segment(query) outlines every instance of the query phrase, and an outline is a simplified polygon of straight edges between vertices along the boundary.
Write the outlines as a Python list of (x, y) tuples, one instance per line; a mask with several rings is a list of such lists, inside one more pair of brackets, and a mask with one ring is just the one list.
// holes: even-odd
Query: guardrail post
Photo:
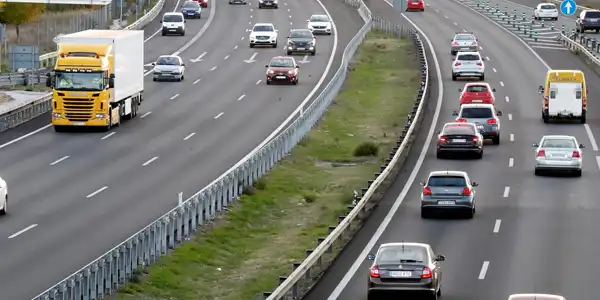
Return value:
[(83, 286), (83, 275), (79, 273), (75, 275), (75, 285), (74, 289), (75, 289), (74, 293), (75, 295), (75, 299), (82, 299), (83, 295), (84, 295)]
[(563, 25), (565, 24), (561, 25), (561, 32), (564, 36), (566, 32), (565, 31), (565, 25)]
[(594, 37), (592, 40), (592, 46), (591, 48), (595, 50), (596, 49), (597, 41)]
[(526, 14), (524, 11), (522, 14), (522, 19), (525, 23), (527, 21), (526, 18)]
[(551, 23), (551, 29), (550, 27), (551, 31), (553, 31), (555, 30), (555, 24), (554, 23), (555, 22)]
[(541, 20), (541, 27), (544, 28), (545, 27), (544, 20)]
[(271, 293), (273, 292), (263, 292), (263, 298), (266, 299), (273, 294)]
[[(298, 291), (297, 284), (294, 284), (292, 288), (292, 299), (297, 299), (298, 297)], [(292, 272), (296, 270), (301, 264), (302, 263), (293, 263), (293, 267)]]
[(89, 296), (90, 286), (90, 272), (91, 274), (89, 267), (84, 269), (82, 280), (82, 289), (83, 295), (82, 300), (90, 300)]
[(91, 295), (90, 300), (96, 300), (95, 294), (96, 295), (97, 294), (98, 274), (98, 268), (97, 264), (93, 264), (91, 267), (90, 272), (90, 293)]
[(535, 14), (533, 14), (531, 15), (532, 23), (533, 23), (536, 18), (535, 19)]
[(534, 41), (537, 42), (538, 40), (538, 33), (536, 30), (534, 37)]
[[(308, 268), (306, 271), (306, 275), (305, 275), (306, 280), (310, 280), (312, 276), (311, 272), (311, 268)], [(306, 252), (306, 257), (310, 256), (312, 254), (314, 250), (310, 249), (307, 249)]]
[[(523, 28), (525, 36), (526, 35), (528, 34), (528, 29), (525, 25)], [(529, 34), (531, 34), (531, 31), (529, 31)]]
[(513, 20), (516, 20), (517, 16), (517, 12), (515, 8), (513, 11)]
[(504, 15), (508, 16), (509, 15), (508, 8), (506, 5), (504, 8)]

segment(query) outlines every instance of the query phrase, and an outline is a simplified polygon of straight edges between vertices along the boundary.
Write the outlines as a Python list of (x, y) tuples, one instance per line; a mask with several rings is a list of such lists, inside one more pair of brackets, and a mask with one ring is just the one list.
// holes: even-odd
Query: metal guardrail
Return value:
[[(422, 108), (421, 98), (425, 97), (425, 92), (428, 85), (427, 67), (420, 40), (416, 34), (410, 33), (408, 29), (385, 21), (372, 18), (370, 12), (360, 0), (343, 0), (359, 9), (368, 16), (369, 20), (345, 48), (341, 65), (329, 83), (310, 105), (300, 112), (295, 120), (263, 145), (254, 150), (231, 169), (194, 195), (98, 258), (34, 298), (34, 300), (67, 299), (101, 299), (112, 294), (132, 276), (142, 268), (149, 265), (179, 245), (222, 212), (226, 211), (226, 207), (239, 199), (245, 189), (253, 185), (291, 151), (294, 146), (303, 139), (326, 111), (344, 83), (348, 70), (348, 65), (359, 45), (372, 28), (378, 28), (401, 35), (413, 37), (419, 51), (419, 56), (423, 65), (422, 86), (419, 92), (418, 101), (413, 110), (413, 115), (419, 120)], [(367, 204), (369, 198), (385, 179), (409, 143), (416, 124), (411, 117), (407, 127), (399, 142), (394, 155), (389, 160), (389, 165), (381, 170), (383, 174), (375, 180), (353, 213), (347, 217), (343, 224), (348, 224)], [(341, 226), (337, 232), (344, 231)]]
[[(48, 93), (37, 100), (27, 103), (8, 112), (0, 115), (0, 132), (2, 132), (26, 122), (51, 110), (51, 93)], [(31, 84), (45, 82), (45, 75), (39, 72), (30, 72), (28, 73), (15, 73), (4, 75), (0, 75), (0, 86), (4, 86), (22, 83)], [(150, 11), (135, 22), (123, 29), (126, 30), (135, 30), (140, 29), (155, 19), (163, 9), (166, 0), (159, 0)], [(51, 63), (44, 66), (53, 66), (57, 52), (40, 55), (40, 59)]]

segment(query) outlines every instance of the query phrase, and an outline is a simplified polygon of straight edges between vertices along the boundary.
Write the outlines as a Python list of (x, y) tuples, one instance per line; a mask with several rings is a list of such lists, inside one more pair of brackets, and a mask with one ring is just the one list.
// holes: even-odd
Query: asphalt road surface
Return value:
[[(273, 56), (282, 55), (285, 38), (290, 28), (305, 28), (309, 15), (326, 13), (318, 1), (281, 0), (279, 9), (258, 9), (255, 1), (247, 5), (230, 5), (222, 1), (212, 1), (200, 20), (188, 20), (185, 36), (160, 36), (158, 19), (146, 27), (145, 62), (150, 63), (160, 55), (178, 53), (187, 63), (186, 81), (180, 82), (153, 82), (150, 75), (145, 77), (145, 99), (138, 117), (107, 133), (76, 133), (58, 134), (47, 126), (49, 119), (47, 115), (0, 135), (0, 169), (10, 191), (8, 215), (0, 219), (0, 250), (4, 258), (0, 263), (0, 288), (3, 292), (2, 299), (29, 299), (82, 267), (151, 222), (176, 205), (178, 192), (183, 192), (186, 198), (201, 189), (228, 169), (255, 147), (283, 122), (305, 98), (323, 88), (339, 65), (343, 48), (364, 23), (356, 12), (342, 3), (333, 1), (328, 9), (338, 28), (337, 35), (317, 37), (318, 53), (301, 64), (299, 86), (268, 86), (264, 83), (265, 66)], [(255, 22), (273, 22), (279, 31), (280, 46), (276, 49), (248, 47), (248, 31)], [(179, 8), (183, 3), (167, 0), (165, 11)], [(254, 62), (246, 63), (255, 53)]]
[[(528, 292), (561, 294), (568, 299), (596, 299), (595, 271), (600, 265), (595, 256), (600, 233), (597, 229), (600, 222), (599, 206), (596, 196), (600, 193), (597, 145), (594, 136), (600, 134), (597, 129), (600, 110), (593, 100), (598, 93), (598, 77), (567, 51), (538, 51), (539, 57), (520, 41), (487, 19), (454, 1), (428, 0), (426, 11), (406, 14), (430, 39), (441, 68), (443, 90), (438, 119), (434, 114), (437, 98), (433, 96), (428, 108), (432, 122), (426, 121), (419, 140), (425, 141), (425, 146), (411, 154), (410, 162), (415, 162), (399, 177), (378, 209), (325, 276), (306, 299), (356, 299), (367, 299), (367, 280), (369, 263), (365, 254), (375, 252), (380, 243), (410, 241), (430, 243), (439, 254), (446, 255), (443, 278), (443, 300), (506, 300), (510, 294)], [(451, 58), (448, 47), (454, 33), (463, 30), (474, 31), (479, 38), (482, 54), (486, 59), (486, 81), (496, 88), (497, 107), (503, 111), (501, 144), (496, 146), (486, 144), (483, 160), (438, 160), (435, 156), (435, 140), (426, 139), (430, 123), (435, 129), (452, 120), (451, 111), (458, 109), (458, 90), (464, 83), (451, 81)], [(432, 170), (466, 170), (480, 185), (477, 189), (477, 214), (473, 220), (423, 220), (420, 216), (420, 183)], [(540, 119), (541, 99), (536, 90), (543, 80), (548, 67), (555, 68), (581, 69), (586, 73), (591, 102), (588, 113), (589, 126), (578, 124), (544, 124)], [(583, 177), (536, 177), (533, 173), (534, 152), (531, 144), (547, 134), (573, 135), (585, 146)], [(369, 4), (374, 14), (395, 20), (402, 20), (383, 0), (370, 0)], [(435, 64), (430, 60), (431, 69)]]

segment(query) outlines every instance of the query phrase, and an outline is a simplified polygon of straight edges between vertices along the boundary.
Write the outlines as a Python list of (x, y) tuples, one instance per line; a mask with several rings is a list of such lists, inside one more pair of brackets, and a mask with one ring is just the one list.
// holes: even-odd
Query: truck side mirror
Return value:
[(544, 93), (544, 87), (540, 85), (538, 88), (538, 92), (541, 94), (542, 93)]
[(48, 87), (52, 88), (52, 78), (50, 73), (46, 73), (46, 87)]
[(109, 78), (109, 88), (114, 88), (114, 78), (115, 78), (114, 74), (111, 74)]

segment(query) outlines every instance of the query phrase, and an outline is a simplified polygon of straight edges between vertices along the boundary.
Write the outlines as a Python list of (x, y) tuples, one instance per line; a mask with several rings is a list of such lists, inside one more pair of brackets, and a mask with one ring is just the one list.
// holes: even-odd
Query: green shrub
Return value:
[(379, 148), (378, 145), (372, 142), (363, 142), (357, 146), (354, 151), (354, 156), (357, 157), (372, 156), (376, 156), (378, 153)]

